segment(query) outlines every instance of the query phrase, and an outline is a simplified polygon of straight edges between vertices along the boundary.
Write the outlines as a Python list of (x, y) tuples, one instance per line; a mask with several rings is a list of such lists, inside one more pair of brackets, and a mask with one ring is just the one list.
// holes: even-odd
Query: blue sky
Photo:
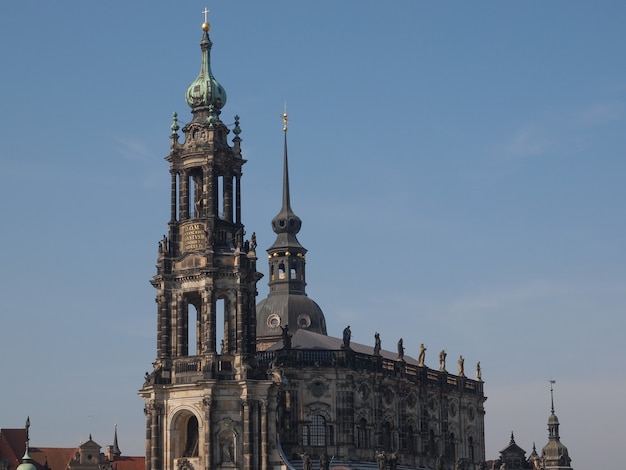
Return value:
[[(550, 378), (555, 378), (556, 411), (575, 469), (622, 461), (626, 356), (623, 330), (626, 302), (625, 148), (626, 67), (623, 58), (625, 6), (624, 2), (503, 2), (329, 1), (306, 2), (242, 0), (210, 3), (213, 73), (229, 94), (222, 118), (227, 124), (240, 114), (244, 152), (243, 217), (248, 233), (256, 232), (260, 248), (268, 248), (275, 238), (269, 223), (280, 207), (283, 102), (288, 106), (292, 208), (304, 220), (299, 239), (308, 250), (307, 292), (324, 309), (330, 334), (336, 336), (350, 323), (354, 341), (372, 345), (375, 331), (381, 332), (383, 348), (392, 349), (401, 336), (408, 355), (416, 356), (420, 342), (427, 345), (426, 365), (437, 367), (436, 354), (445, 347), (453, 366), (461, 353), (469, 370), (480, 360), (485, 382), (487, 456), (495, 459), (514, 430), (517, 443), (529, 452), (546, 444)], [(190, 119), (183, 92), (198, 73), (203, 3), (152, 1), (10, 2), (0, 18), (0, 54), (4, 57), (0, 84), (0, 196), (3, 201), (1, 292), (2, 427), (19, 427), (30, 414), (34, 446), (72, 446), (92, 435), (103, 446), (111, 442), (115, 422), (124, 454), (143, 454), (143, 402), (135, 395), (155, 356), (155, 293), (148, 282), (155, 272), (156, 251), (169, 217), (168, 137), (172, 111), (178, 111), (182, 123)], [(267, 294), (266, 277), (259, 282), (260, 299)], [(261, 255), (260, 271), (268, 270)]]

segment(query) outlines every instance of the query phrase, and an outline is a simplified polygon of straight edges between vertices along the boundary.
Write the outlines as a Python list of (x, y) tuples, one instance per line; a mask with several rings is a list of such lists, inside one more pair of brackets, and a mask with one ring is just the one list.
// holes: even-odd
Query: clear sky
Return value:
[[(20, 427), (30, 414), (33, 446), (75, 446), (91, 434), (102, 447), (111, 443), (116, 422), (123, 454), (140, 456), (144, 450), (143, 401), (135, 395), (156, 354), (156, 308), (149, 280), (154, 274), (158, 242), (167, 229), (170, 189), (167, 161), (172, 111), (177, 111), (183, 124), (191, 118), (183, 93), (199, 72), (202, 8), (211, 8), (212, 70), (229, 95), (222, 117), (229, 124), (240, 114), (244, 152), (243, 217), (248, 233), (256, 231), (260, 249), (268, 248), (275, 238), (269, 222), (280, 208), (283, 102), (288, 103), (292, 208), (304, 220), (299, 239), (308, 250), (307, 293), (323, 307), (331, 336), (351, 324), (354, 342), (373, 344), (374, 332), (380, 332), (383, 348), (392, 350), (401, 336), (408, 354), (416, 357), (420, 342), (428, 346), (426, 365), (436, 368), (438, 352), (445, 347), (452, 371), (462, 353), (469, 375), (480, 360), (485, 381), (487, 457), (496, 458), (514, 430), (517, 443), (528, 452), (546, 443), (550, 407), (549, 379), (555, 379), (555, 403), (563, 440), (578, 470), (623, 461), (626, 375), (625, 315), (626, 299), (625, 149), (626, 64), (624, 57), (626, 5), (623, 1), (479, 2), (241, 0), (237, 1), (53, 1), (7, 2), (0, 16), (0, 162), (2, 213), (0, 427)], [(267, 294), (267, 276), (259, 282), (260, 298)], [(268, 271), (262, 249), (258, 268)]]

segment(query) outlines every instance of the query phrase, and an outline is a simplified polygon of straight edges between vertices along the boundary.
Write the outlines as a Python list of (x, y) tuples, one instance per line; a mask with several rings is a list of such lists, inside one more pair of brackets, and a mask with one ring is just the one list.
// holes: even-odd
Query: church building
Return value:
[(548, 443), (542, 448), (541, 455), (538, 454), (534, 442), (532, 452), (528, 458), (525, 457), (525, 451), (515, 443), (514, 437), (512, 432), (509, 445), (500, 452), (500, 457), (491, 463), (491, 469), (496, 470), (523, 470), (527, 469), (538, 470), (573, 470), (567, 447), (560, 441), (559, 428), (560, 422), (555, 414), (554, 405), (554, 394), (553, 385), (556, 381), (550, 380), (551, 386), (550, 390), (551, 396), (551, 413), (548, 419)]
[(306, 250), (296, 239), (303, 222), (291, 208), (287, 148), (287, 114), (284, 115), (283, 186), (281, 209), (270, 223), (277, 239), (267, 250), (269, 295), (257, 304), (257, 283), (263, 276), (257, 268), (257, 244), (254, 232), (247, 239), (242, 218), (242, 169), (246, 161), (242, 155), (240, 118), (236, 115), (231, 129), (221, 121), (227, 101), (226, 91), (213, 75), (210, 58), (212, 43), (206, 18), (202, 26), (200, 73), (186, 90), (186, 101), (191, 111), (191, 120), (181, 128), (174, 113), (168, 156), (171, 200), (167, 234), (158, 244), (157, 271), (151, 282), (156, 290), (157, 315), (156, 356), (139, 394), (145, 401), (146, 433), (146, 470), (191, 470), (236, 469), (246, 470), (358, 468), (449, 469), (474, 470), (485, 467), (484, 396), (479, 364), (474, 379), (465, 375), (464, 359), (460, 357), (452, 374), (447, 370), (445, 350), (439, 354), (439, 367), (433, 370), (425, 365), (426, 348), (422, 347), (417, 359), (405, 355), (402, 338), (393, 352), (381, 349), (380, 335), (372, 333), (372, 345), (352, 343), (349, 325), (338, 338), (328, 335), (323, 309), (306, 295)]

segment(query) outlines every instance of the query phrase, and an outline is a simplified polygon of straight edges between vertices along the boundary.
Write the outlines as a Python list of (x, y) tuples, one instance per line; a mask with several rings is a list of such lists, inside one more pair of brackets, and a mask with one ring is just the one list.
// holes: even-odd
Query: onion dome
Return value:
[(186, 102), (192, 108), (192, 112), (202, 109), (210, 109), (218, 116), (226, 102), (226, 92), (213, 75), (210, 66), (210, 53), (212, 45), (209, 35), (210, 25), (206, 20), (202, 25), (203, 37), (200, 43), (202, 59), (200, 72), (198, 76), (189, 86), (186, 93)]

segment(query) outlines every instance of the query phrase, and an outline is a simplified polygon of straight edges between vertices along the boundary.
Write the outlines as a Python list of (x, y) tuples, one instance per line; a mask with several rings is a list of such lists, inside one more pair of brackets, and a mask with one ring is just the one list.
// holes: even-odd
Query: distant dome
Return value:
[(549, 418), (548, 421), (548, 425), (559, 425), (559, 421), (557, 417), (554, 413), (552, 413)]
[(17, 470), (37, 470), (36, 466), (32, 463), (32, 460), (29, 454), (29, 449), (28, 444), (27, 444), (24, 456), (22, 458), (22, 462), (17, 468)]
[(17, 470), (37, 470), (35, 465), (31, 462), (27, 462), (20, 464), (17, 468)]
[(558, 440), (551, 440), (542, 448), (542, 457), (548, 462), (554, 463), (555, 465), (569, 466), (571, 462), (568, 451), (567, 447)]
[(317, 303), (304, 294), (285, 293), (274, 293), (257, 304), (257, 337), (270, 337), (274, 336), (279, 337), (282, 332), (281, 326), (284, 327), (288, 325), (292, 333), (297, 329), (303, 329), (321, 334), (326, 335), (326, 324), (324, 315), (321, 309)]

